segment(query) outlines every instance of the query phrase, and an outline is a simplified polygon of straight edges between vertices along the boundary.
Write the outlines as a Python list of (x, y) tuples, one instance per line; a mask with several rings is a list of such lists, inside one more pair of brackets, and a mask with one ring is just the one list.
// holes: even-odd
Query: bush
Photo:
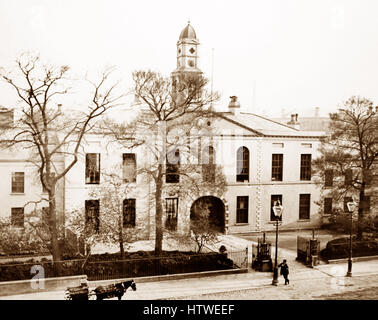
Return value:
[[(329, 217), (329, 223), (323, 225), (322, 227), (325, 229), (337, 231), (344, 233), (350, 233), (350, 213), (336, 212)], [(355, 231), (357, 228), (357, 224), (360, 224), (362, 232), (374, 233), (378, 233), (378, 216), (366, 215), (361, 222), (353, 220), (353, 230)]]
[[(83, 259), (78, 260), (70, 259), (62, 261), (62, 274), (59, 276), (68, 276), (86, 274), (89, 280), (111, 279), (160, 275), (229, 269), (233, 269), (233, 261), (227, 258), (227, 254), (211, 253), (205, 253), (199, 254), (192, 252), (166, 251), (159, 257), (155, 257), (154, 252), (139, 251), (131, 253), (125, 253), (125, 260), (120, 260), (120, 253), (110, 254), (109, 253), (93, 255), (86, 261)], [(31, 279), (34, 275), (30, 274), (32, 265), (37, 264), (44, 266), (46, 278), (55, 276), (53, 263), (50, 261), (45, 261), (37, 262), (32, 259), (26, 263), (21, 262), (10, 265), (0, 264), (0, 281), (22, 280)]]
[[(349, 238), (343, 237), (344, 238), (339, 238), (332, 240), (327, 243), (326, 248), (321, 251), (321, 256), (327, 260), (336, 259), (349, 258)], [(356, 241), (356, 237), (352, 237), (352, 256), (355, 257), (378, 255), (378, 240), (364, 239), (361, 241)]]
[(16, 228), (12, 226), (8, 220), (2, 220), (0, 223), (0, 255), (32, 255), (36, 254), (45, 253), (48, 251), (44, 241), (39, 237), (34, 229), (30, 225), (26, 223), (24, 228)]

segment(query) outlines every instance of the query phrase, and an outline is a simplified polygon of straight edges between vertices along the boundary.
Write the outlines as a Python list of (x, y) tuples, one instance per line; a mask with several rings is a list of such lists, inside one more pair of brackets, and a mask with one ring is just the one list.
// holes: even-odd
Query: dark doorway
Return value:
[(221, 199), (213, 196), (206, 196), (199, 198), (192, 204), (190, 213), (191, 222), (196, 216), (196, 212), (202, 208), (206, 207), (209, 211), (209, 220), (211, 225), (219, 232), (224, 233), (225, 231), (225, 207)]

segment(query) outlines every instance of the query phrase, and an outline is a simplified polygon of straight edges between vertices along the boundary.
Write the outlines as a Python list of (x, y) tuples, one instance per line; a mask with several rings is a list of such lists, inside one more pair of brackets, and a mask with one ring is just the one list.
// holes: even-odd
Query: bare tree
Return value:
[(353, 197), (358, 203), (358, 212), (357, 235), (360, 240), (362, 233), (365, 218), (368, 214), (371, 207), (377, 202), (376, 189), (378, 185), (377, 177), (378, 143), (378, 114), (373, 109), (373, 102), (365, 98), (353, 96), (345, 102), (343, 107), (339, 109), (338, 113), (330, 115), (331, 121), (329, 126), (330, 134), (323, 139), (320, 151), (322, 156), (314, 161), (314, 167), (317, 177), (317, 181), (322, 187), (322, 192), (323, 196), (321, 202), (324, 203), (324, 197), (332, 198), (334, 203), (342, 203)]
[[(61, 254), (58, 243), (56, 196), (57, 184), (67, 174), (77, 161), (83, 137), (92, 129), (95, 124), (96, 119), (100, 118), (107, 110), (117, 105), (123, 95), (115, 93), (118, 82), (110, 83), (111, 68), (106, 69), (101, 75), (97, 82), (87, 81), (93, 89), (88, 107), (84, 110), (64, 112), (61, 107), (56, 107), (59, 102), (59, 97), (65, 96), (69, 91), (70, 78), (68, 76), (69, 66), (54, 66), (43, 64), (38, 56), (31, 56), (27, 54), (23, 54), (16, 60), (17, 74), (2, 72), (1, 76), (15, 91), (20, 101), (21, 116), (2, 134), (1, 145), (6, 148), (16, 147), (29, 149), (31, 154), (30, 161), (34, 163), (37, 168), (41, 184), (46, 191), (49, 208), (48, 217), (50, 238), (53, 258), (55, 262), (61, 260)], [(66, 165), (62, 167), (56, 166), (56, 160), (64, 156)]]
[[(135, 108), (140, 110), (140, 114), (129, 127), (112, 126), (112, 134), (119, 142), (131, 146), (143, 145), (148, 158), (143, 165), (138, 163), (138, 173), (143, 175), (153, 185), (152, 192), (154, 198), (152, 202), (155, 210), (155, 254), (160, 255), (162, 251), (162, 246), (164, 230), (171, 227), (169, 218), (164, 226), (163, 216), (164, 195), (186, 196), (191, 197), (201, 194), (201, 189), (214, 190), (221, 195), (224, 190), (225, 180), (220, 168), (213, 168), (217, 173), (212, 175), (212, 182), (203, 182), (201, 175), (202, 169), (201, 162), (198, 162), (198, 150), (194, 150), (193, 145), (200, 146), (199, 140), (204, 138), (200, 131), (205, 128), (210, 132), (209, 121), (217, 115), (209, 107), (212, 102), (218, 99), (218, 95), (208, 93), (205, 88), (207, 80), (197, 75), (184, 75), (177, 81), (151, 71), (138, 71), (133, 73), (134, 86), (133, 91), (137, 104)], [(212, 138), (208, 134), (209, 142)]]

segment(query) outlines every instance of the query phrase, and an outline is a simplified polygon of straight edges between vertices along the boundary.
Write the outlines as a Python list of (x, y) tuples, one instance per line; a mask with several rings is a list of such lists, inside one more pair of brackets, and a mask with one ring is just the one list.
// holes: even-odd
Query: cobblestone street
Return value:
[(371, 276), (362, 276), (351, 278), (330, 278), (314, 279), (291, 281), (290, 285), (285, 286), (282, 281), (281, 277), (279, 287), (269, 286), (243, 290), (239, 290), (221, 293), (206, 294), (176, 298), (174, 299), (193, 300), (281, 300), (308, 300), (319, 299), (323, 300), (336, 299), (348, 300), (349, 299), (365, 299), (374, 300), (378, 299), (378, 274)]

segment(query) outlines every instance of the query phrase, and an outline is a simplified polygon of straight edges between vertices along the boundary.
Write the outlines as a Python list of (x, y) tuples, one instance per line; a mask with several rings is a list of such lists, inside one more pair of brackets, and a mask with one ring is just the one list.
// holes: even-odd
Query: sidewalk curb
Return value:
[[(363, 261), (378, 260), (378, 255), (373, 255), (375, 256), (366, 256), (356, 257), (352, 257), (352, 261), (358, 262), (359, 261)], [(329, 263), (327, 264), (331, 264), (344, 263), (348, 261), (348, 258), (343, 258), (341, 259), (337, 259), (325, 260)]]
[[(57, 277), (26, 280), (22, 280), (8, 281), (0, 282), (0, 296), (9, 296), (13, 295), (34, 293), (55, 291), (58, 290), (64, 290), (70, 286), (79, 286), (82, 280), (86, 280), (88, 276), (84, 275), (79, 275), (77, 276)], [(42, 287), (39, 286), (42, 285)]]
[(117, 282), (121, 282), (126, 281), (132, 279), (137, 283), (141, 283), (163, 281), (176, 280), (194, 278), (199, 278), (204, 277), (224, 275), (244, 273), (248, 273), (248, 268), (244, 268), (242, 269), (219, 270), (213, 271), (208, 271), (188, 273), (165, 275), (154, 276), (123, 278), (118, 279), (102, 280), (98, 280), (88, 281), (89, 287), (95, 287), (101, 285), (105, 285)]

